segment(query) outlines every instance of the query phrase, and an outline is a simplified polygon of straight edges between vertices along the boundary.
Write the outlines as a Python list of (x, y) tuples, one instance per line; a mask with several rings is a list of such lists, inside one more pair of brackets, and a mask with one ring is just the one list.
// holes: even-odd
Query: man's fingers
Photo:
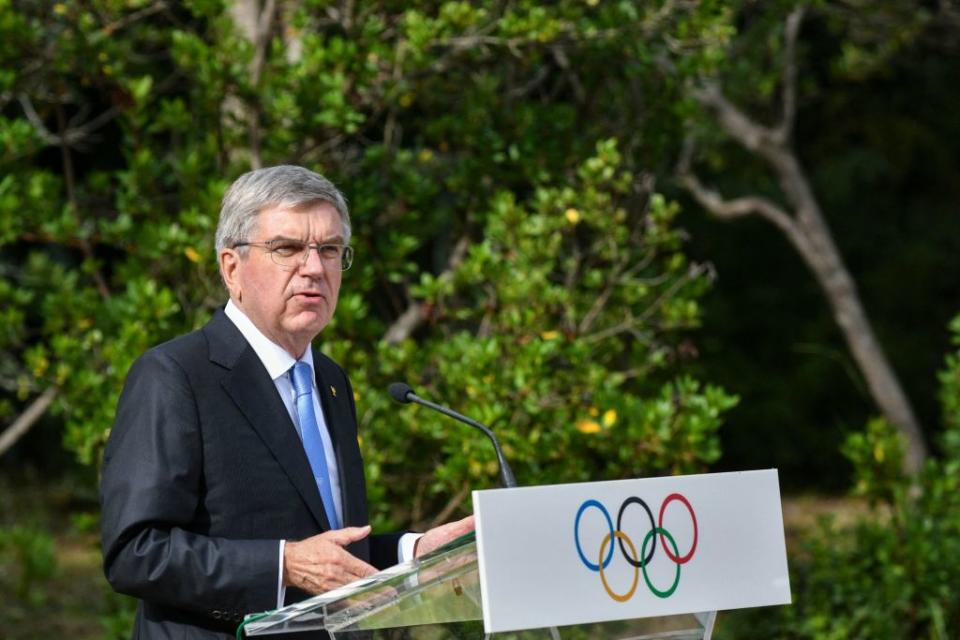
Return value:
[(338, 558), (326, 563), (311, 563), (304, 566), (291, 567), (284, 573), (284, 584), (288, 586), (296, 586), (312, 594), (318, 594), (344, 585), (376, 573), (375, 568), (361, 561), (349, 562)]
[(419, 557), (469, 532), (474, 530), (475, 526), (474, 516), (472, 515), (457, 521), (436, 527), (426, 532), (416, 543), (414, 550), (414, 556)]
[(458, 537), (467, 533), (475, 529), (475, 518), (473, 514), (451, 524), (451, 528), (454, 534), (454, 537)]
[(371, 575), (377, 572), (377, 569), (371, 565), (357, 558), (345, 550), (341, 548), (336, 559), (337, 564), (348, 574), (354, 579)]
[(460, 520), (437, 527), (435, 531), (444, 539), (444, 543), (452, 540), (470, 532), (475, 529), (475, 523), (474, 516), (470, 515)]
[(376, 572), (374, 567), (352, 555), (344, 546), (361, 539), (370, 534), (370, 526), (365, 526), (325, 532), (299, 542), (289, 541), (284, 548), (284, 584), (303, 588), (311, 593), (319, 593), (342, 585), (357, 579), (368, 576)]
[(377, 573), (377, 569), (374, 567), (364, 562), (358, 560), (354, 563), (352, 563), (347, 567), (345, 568), (350, 577), (348, 581), (351, 581), (369, 576)]
[(349, 544), (360, 540), (366, 537), (371, 532), (371, 527), (368, 525), (361, 527), (349, 527), (329, 531), (321, 535), (328, 540), (341, 546), (345, 546)]
[(357, 558), (342, 548), (348, 544), (364, 539), (370, 532), (372, 528), (368, 525), (363, 527), (349, 527), (324, 533), (322, 536), (339, 547), (335, 561), (349, 577), (347, 581), (371, 575), (377, 571), (373, 566)]

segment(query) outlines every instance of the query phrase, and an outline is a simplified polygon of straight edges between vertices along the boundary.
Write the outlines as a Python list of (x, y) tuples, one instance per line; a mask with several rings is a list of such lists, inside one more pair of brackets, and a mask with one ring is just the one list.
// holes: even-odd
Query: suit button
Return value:
[(215, 610), (210, 613), (213, 618), (218, 620), (222, 618), (222, 612), (218, 610)]

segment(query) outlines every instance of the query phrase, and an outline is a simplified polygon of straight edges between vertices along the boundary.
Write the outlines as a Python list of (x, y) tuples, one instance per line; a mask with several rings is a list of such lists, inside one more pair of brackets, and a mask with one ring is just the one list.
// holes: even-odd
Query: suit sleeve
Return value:
[(246, 612), (275, 608), (279, 540), (241, 540), (203, 535), (197, 524), (201, 506), (203, 451), (197, 404), (187, 375), (171, 357), (155, 349), (146, 353), (132, 367), (119, 402), (115, 424), (105, 450), (101, 488), (102, 514), (102, 545), (105, 577), (116, 590), (148, 601), (189, 610), (228, 613), (233, 617)]

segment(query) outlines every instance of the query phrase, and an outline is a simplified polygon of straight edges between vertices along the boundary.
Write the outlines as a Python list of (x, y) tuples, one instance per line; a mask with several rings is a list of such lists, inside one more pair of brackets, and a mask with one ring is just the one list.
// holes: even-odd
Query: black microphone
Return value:
[(396, 401), (406, 404), (412, 402), (425, 406), (463, 423), (478, 429), (488, 436), (494, 446), (498, 460), (503, 484), (507, 488), (516, 487), (517, 485), (514, 475), (506, 460), (501, 447), (495, 435), (489, 428), (482, 424), (450, 409), (421, 398), (415, 394), (410, 386), (401, 382), (396, 382), (389, 385), (388, 392)]

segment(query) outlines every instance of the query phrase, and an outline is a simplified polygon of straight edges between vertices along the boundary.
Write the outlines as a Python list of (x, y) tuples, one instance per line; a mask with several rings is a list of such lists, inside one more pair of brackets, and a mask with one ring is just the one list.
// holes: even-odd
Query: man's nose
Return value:
[(306, 274), (323, 274), (328, 266), (321, 257), (320, 252), (320, 247), (316, 245), (309, 245), (306, 249), (304, 260), (300, 268), (301, 273)]

